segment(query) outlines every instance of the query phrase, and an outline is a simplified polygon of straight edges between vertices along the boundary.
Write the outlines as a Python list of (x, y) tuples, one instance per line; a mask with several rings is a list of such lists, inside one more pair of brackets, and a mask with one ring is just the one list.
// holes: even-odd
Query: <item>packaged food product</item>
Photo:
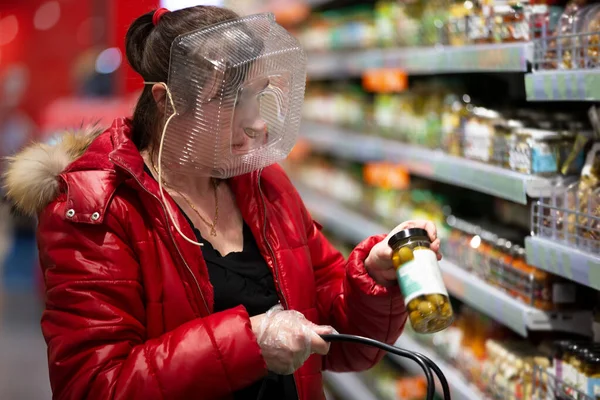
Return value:
[(398, 232), (390, 238), (388, 243), (393, 251), (393, 262), (397, 270), (398, 279), (405, 301), (412, 327), (417, 333), (434, 333), (446, 328), (453, 322), (453, 310), (439, 268), (436, 255), (430, 248), (431, 243), (425, 230), (414, 228)]
[(394, 94), (379, 94), (375, 96), (373, 113), (374, 121), (382, 135), (387, 136), (393, 136), (393, 133), (397, 127), (396, 123), (397, 121), (397, 114), (399, 111), (399, 102), (398, 95)]
[[(578, 375), (575, 389), (581, 393), (587, 395), (589, 387), (590, 379), (594, 379), (595, 358), (600, 355), (600, 343), (591, 343), (584, 347), (583, 347), (577, 351), (578, 365)], [(596, 395), (600, 395), (600, 391), (596, 394), (592, 394), (590, 398), (596, 398)], [(593, 385), (592, 383), (592, 391), (593, 393)]]
[(451, 5), (449, 11), (449, 19), (446, 26), (448, 41), (451, 46), (461, 46), (467, 44), (467, 20), (470, 14), (470, 9), (465, 6), (465, 2), (456, 2)]
[(378, 1), (375, 6), (375, 23), (379, 47), (391, 47), (396, 45), (398, 41), (396, 26), (396, 22), (399, 16), (400, 8), (398, 2), (386, 0), (387, 1)]
[(512, 5), (506, 4), (499, 4), (494, 6), (494, 24), (492, 34), (495, 42), (514, 42), (529, 41), (529, 22), (526, 17), (525, 10), (522, 4), (517, 3)]
[(515, 246), (513, 250), (515, 254), (513, 260), (512, 266), (518, 273), (514, 282), (520, 297), (524, 302), (529, 303), (538, 309), (547, 310), (553, 310), (575, 306), (576, 300), (576, 285), (572, 282), (551, 274), (527, 264), (525, 249), (519, 246)]
[(462, 149), (463, 145), (464, 125), (468, 117), (469, 113), (467, 106), (459, 97), (458, 95), (451, 94), (446, 96), (442, 112), (442, 135), (441, 140), (443, 149), (449, 154), (457, 156), (462, 156), (463, 152)]
[(583, 38), (583, 47), (584, 51), (582, 68), (591, 69), (600, 67), (600, 4), (596, 4), (591, 6), (585, 17), (584, 23), (581, 32), (585, 35)]
[(565, 350), (563, 359), (562, 380), (564, 383), (572, 388), (575, 388), (577, 384), (578, 371), (576, 367), (579, 362), (577, 358), (577, 351), (581, 348), (587, 346), (587, 343), (583, 342), (572, 342), (567, 345)]
[(409, 47), (420, 45), (420, 36), (419, 32), (420, 28), (420, 20), (422, 12), (421, 2), (398, 2), (398, 17), (396, 21), (396, 27), (398, 42), (399, 45)]
[(493, 32), (493, 20), (491, 17), (492, 12), (491, 1), (485, 0), (475, 0), (471, 2), (472, 5), (471, 12), (468, 18), (468, 29), (467, 34), (470, 43), (491, 43), (493, 40), (492, 30)]
[(476, 255), (472, 261), (472, 269), (474, 274), (487, 281), (491, 271), (491, 264), (493, 248), (499, 237), (491, 232), (483, 231), (480, 234), (480, 243), (473, 255)]
[(589, 14), (594, 11), (594, 5), (590, 6), (586, 0), (576, 0), (570, 2), (565, 9), (564, 13), (559, 20), (557, 29), (558, 41), (557, 49), (562, 50), (562, 54), (557, 54), (557, 68), (562, 69), (584, 68), (585, 64), (584, 60), (586, 55), (585, 46), (588, 41), (589, 36), (581, 37), (580, 33), (586, 32), (586, 21)]
[(443, 0), (426, 0), (421, 20), (422, 42), (422, 46), (431, 46), (442, 43), (444, 39), (443, 37), (444, 27), (448, 18), (448, 13), (445, 1)]
[(480, 107), (474, 107), (471, 112), (464, 125), (464, 137), (463, 152), (465, 157), (468, 158), (485, 162), (489, 162), (493, 152), (492, 149), (493, 138), (495, 134), (495, 127), (501, 118), (498, 112)]
[(571, 201), (565, 206), (575, 212), (567, 214), (566, 218), (562, 215), (561, 223), (567, 223), (567, 239), (572, 243), (583, 250), (596, 253), (600, 252), (600, 200), (597, 199), (600, 192), (600, 143), (595, 143), (587, 155), (585, 164), (582, 170), (580, 181), (572, 185), (576, 187), (575, 195), (568, 198)]
[(494, 285), (499, 287), (503, 287), (503, 283), (505, 279), (506, 271), (508, 267), (505, 263), (505, 255), (507, 250), (506, 243), (507, 245), (506, 239), (498, 238), (492, 247), (492, 251), (490, 257), (490, 270), (487, 277), (487, 281)]
[(597, 399), (600, 395), (600, 352), (596, 351), (590, 352), (585, 358), (583, 362), (584, 367), (583, 370), (583, 378), (580, 387), (585, 394), (593, 399)]
[(555, 342), (553, 349), (554, 350), (552, 367), (548, 371), (552, 376), (561, 381), (564, 379), (563, 366), (564, 361), (565, 363), (565, 355), (567, 348), (572, 342), (565, 340)]
[(494, 131), (492, 147), (491, 163), (506, 168), (510, 168), (509, 159), (509, 152), (510, 146), (515, 142), (515, 133), (518, 129), (522, 129), (523, 125), (520, 121), (514, 120), (505, 120), (501, 119), (496, 121), (494, 127)]
[(557, 156), (561, 137), (557, 132), (526, 128), (516, 130), (515, 139), (511, 144), (509, 151), (509, 164), (511, 169), (522, 173), (540, 175), (554, 175), (558, 170)]
[(421, 144), (426, 147), (431, 148), (438, 148), (442, 139), (442, 124), (441, 117), (443, 106), (443, 101), (442, 88), (439, 88), (428, 95), (425, 99), (424, 109), (425, 133)]

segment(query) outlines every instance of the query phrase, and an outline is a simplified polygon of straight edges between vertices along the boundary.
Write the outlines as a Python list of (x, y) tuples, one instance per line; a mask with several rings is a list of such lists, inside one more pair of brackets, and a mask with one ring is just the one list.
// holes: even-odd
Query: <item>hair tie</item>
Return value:
[(171, 11), (165, 8), (159, 8), (154, 12), (152, 20), (154, 26), (156, 26), (159, 22), (163, 15)]

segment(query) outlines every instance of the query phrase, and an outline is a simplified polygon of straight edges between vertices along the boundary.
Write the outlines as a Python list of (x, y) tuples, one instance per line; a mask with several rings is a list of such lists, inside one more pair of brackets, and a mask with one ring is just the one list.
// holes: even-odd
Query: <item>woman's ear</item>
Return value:
[(166, 102), (167, 92), (166, 87), (164, 83), (157, 83), (152, 86), (152, 94), (155, 102), (160, 112), (165, 113), (166, 111)]

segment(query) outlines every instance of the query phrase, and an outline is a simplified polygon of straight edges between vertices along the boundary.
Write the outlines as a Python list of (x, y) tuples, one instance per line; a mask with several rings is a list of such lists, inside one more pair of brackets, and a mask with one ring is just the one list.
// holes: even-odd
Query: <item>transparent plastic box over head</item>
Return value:
[(168, 85), (173, 100), (166, 108), (165, 121), (173, 114), (165, 130), (161, 163), (166, 169), (185, 174), (207, 176), (223, 179), (251, 172), (285, 159), (295, 144), (299, 130), (306, 78), (306, 56), (297, 40), (276, 22), (272, 14), (258, 14), (226, 22), (179, 36), (172, 44)]

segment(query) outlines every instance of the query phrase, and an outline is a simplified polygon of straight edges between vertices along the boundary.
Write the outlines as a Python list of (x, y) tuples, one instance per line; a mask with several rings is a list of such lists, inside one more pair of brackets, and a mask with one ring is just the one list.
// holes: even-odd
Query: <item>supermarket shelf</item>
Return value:
[(549, 272), (566, 278), (581, 284), (600, 290), (600, 255), (588, 253), (541, 237), (526, 237), (526, 243), (527, 259), (528, 263)]
[(369, 390), (369, 389), (361, 379), (359, 373), (338, 373), (324, 372), (324, 379), (330, 384), (333, 391), (345, 399), (350, 400), (378, 400), (374, 393)]
[[(560, 331), (579, 334), (587, 336), (591, 336), (591, 313), (587, 311), (557, 312), (545, 312), (525, 304), (501, 290), (488, 284), (475, 276), (447, 261), (441, 260), (440, 265), (444, 281), (449, 292), (455, 297), (475, 308), (513, 330), (526, 338), (529, 331)], [(338, 202), (304, 187), (296, 185), (305, 203), (315, 218), (334, 233), (356, 243), (369, 236), (387, 232), (389, 229), (372, 221), (365, 217), (346, 208)]]
[(522, 204), (527, 204), (527, 196), (534, 198), (549, 196), (552, 188), (551, 180), (519, 173), (498, 167), (479, 162), (448, 155), (440, 151), (427, 149), (409, 145), (391, 140), (357, 133), (329, 125), (309, 122), (304, 122), (302, 126), (302, 134), (315, 148), (332, 153), (338, 156), (359, 161), (371, 161), (384, 160), (403, 163), (413, 174), (481, 192)]
[(513, 330), (524, 337), (528, 337), (528, 331), (559, 331), (579, 334), (587, 336), (591, 336), (591, 313), (586, 311), (560, 312), (545, 312), (525, 304), (501, 290), (488, 284), (479, 278), (447, 261), (443, 260), (440, 265), (447, 289), (452, 295)]
[(300, 194), (305, 204), (310, 211), (313, 217), (317, 220), (333, 233), (338, 236), (355, 243), (359, 243), (368, 237), (387, 233), (390, 229), (374, 222), (368, 218), (358, 213), (348, 210), (340, 203), (324, 195), (317, 193), (301, 184), (295, 183), (296, 188)]
[(568, 70), (538, 71), (525, 75), (525, 81), (527, 100), (532, 101), (596, 101), (600, 100), (600, 70), (594, 69), (589, 70)]
[[(404, 334), (398, 340), (395, 345), (401, 348), (420, 353), (431, 359), (443, 372), (450, 386), (451, 394), (452, 398), (463, 400), (483, 400), (485, 397), (477, 388), (466, 380), (460, 372), (436, 356), (434, 352), (428, 349), (412, 338), (408, 334)], [(405, 369), (414, 374), (422, 374), (423, 372), (419, 366), (411, 360), (390, 354), (391, 358)], [(441, 387), (436, 379), (436, 390), (441, 393)]]
[(352, 76), (360, 76), (366, 69), (387, 67), (400, 68), (413, 75), (422, 74), (484, 72), (526, 72), (528, 67), (528, 61), (532, 59), (532, 45), (528, 43), (505, 43), (507, 44), (469, 45), (457, 47), (448, 47), (440, 46), (420, 48), (403, 48), (360, 50), (356, 51), (319, 53), (314, 52), (309, 54), (308, 75), (312, 78), (336, 78)]

